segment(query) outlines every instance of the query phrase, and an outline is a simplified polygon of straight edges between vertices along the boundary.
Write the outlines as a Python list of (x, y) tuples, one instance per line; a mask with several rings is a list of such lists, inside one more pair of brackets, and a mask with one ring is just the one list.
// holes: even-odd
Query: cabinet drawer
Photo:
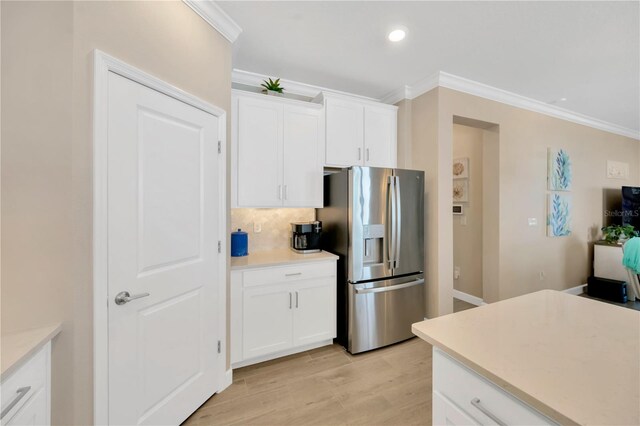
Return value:
[(433, 391), (440, 393), (480, 424), (496, 424), (496, 420), (491, 418), (491, 415), (508, 425), (556, 425), (553, 421), (515, 397), (461, 364), (439, 350), (434, 348), (433, 355)]
[[(29, 360), (9, 377), (0, 385), (1, 405), (3, 411), (13, 402), (19, 399), (17, 403), (10, 409), (2, 419), (2, 424), (14, 423), (11, 420), (25, 405), (34, 395), (44, 392), (46, 387), (47, 375), (48, 356), (50, 349), (50, 344), (47, 344), (41, 349)], [(18, 393), (18, 389), (30, 388), (22, 393)]]
[(336, 261), (330, 261), (328, 262), (321, 262), (270, 268), (250, 270), (243, 272), (243, 286), (246, 287), (279, 283), (285, 283), (293, 281), (324, 277), (336, 276)]

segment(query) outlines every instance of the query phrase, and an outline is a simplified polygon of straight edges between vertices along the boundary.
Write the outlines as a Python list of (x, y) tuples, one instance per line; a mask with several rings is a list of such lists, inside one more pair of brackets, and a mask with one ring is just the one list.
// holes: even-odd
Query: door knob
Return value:
[(115, 298), (115, 303), (118, 305), (122, 305), (127, 303), (133, 300), (149, 296), (151, 294), (147, 293), (143, 293), (131, 296), (129, 292), (127, 291), (123, 291), (119, 293), (118, 293)]

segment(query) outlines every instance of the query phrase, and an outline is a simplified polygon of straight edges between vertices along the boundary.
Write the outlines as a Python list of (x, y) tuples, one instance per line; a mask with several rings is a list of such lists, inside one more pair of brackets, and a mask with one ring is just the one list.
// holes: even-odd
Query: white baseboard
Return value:
[(486, 303), (480, 298), (458, 290), (453, 289), (453, 297), (471, 304), (478, 306), (486, 305)]
[(579, 295), (585, 292), (584, 289), (584, 287), (588, 284), (583, 284), (578, 286), (577, 286), (563, 290), (563, 292), (570, 294), (577, 295)]
[(232, 370), (230, 367), (225, 373), (222, 379), (221, 387), (220, 388), (218, 392), (219, 393), (221, 392), (231, 385), (233, 381), (233, 375)]
[(287, 350), (257, 357), (246, 360), (239, 361), (231, 365), (233, 369), (242, 367), (267, 361), (297, 353), (306, 351), (333, 344), (333, 339), (328, 339), (322, 341), (289, 349)]

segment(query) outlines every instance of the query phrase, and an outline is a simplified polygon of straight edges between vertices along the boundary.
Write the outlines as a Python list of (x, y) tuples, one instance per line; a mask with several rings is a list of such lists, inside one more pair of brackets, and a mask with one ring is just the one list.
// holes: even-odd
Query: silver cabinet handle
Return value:
[(300, 272), (296, 272), (298, 273), (291, 273), (285, 274), (285, 277), (298, 276), (303, 274)]
[(19, 401), (30, 391), (31, 387), (32, 386), (28, 386), (24, 387), (21, 387), (16, 390), (17, 396), (4, 408), (0, 414), (0, 419), (4, 418)]
[(485, 415), (495, 422), (497, 425), (502, 426), (506, 426), (507, 424), (501, 420), (487, 409), (483, 406), (482, 407), (481, 402), (479, 398), (475, 398), (470, 401), (473, 406), (475, 407)]
[(143, 293), (135, 295), (132, 296), (128, 291), (124, 291), (119, 293), (118, 293), (115, 298), (115, 303), (118, 305), (122, 305), (127, 303), (133, 300), (149, 296), (151, 294), (147, 293)]
[(370, 151), (368, 147), (366, 150), (366, 161), (369, 161), (370, 159)]
[(289, 292), (289, 309), (292, 309), (292, 294), (293, 293)]
[(361, 158), (361, 148), (358, 148), (358, 159), (360, 162)]
[(299, 298), (297, 290), (295, 293), (296, 295), (296, 308), (298, 308), (299, 304)]

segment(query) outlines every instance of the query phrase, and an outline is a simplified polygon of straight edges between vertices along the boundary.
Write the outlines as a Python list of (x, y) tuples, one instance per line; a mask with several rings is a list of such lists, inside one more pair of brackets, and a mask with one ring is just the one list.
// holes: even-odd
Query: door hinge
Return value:
[(218, 241), (218, 253), (221, 253), (222, 247), (221, 241)]
[(217, 350), (220, 355), (221, 352), (221, 342), (222, 341), (218, 340), (217, 345)]
[(221, 141), (218, 141), (218, 153), (221, 154), (221, 149), (222, 151), (221, 145)]

